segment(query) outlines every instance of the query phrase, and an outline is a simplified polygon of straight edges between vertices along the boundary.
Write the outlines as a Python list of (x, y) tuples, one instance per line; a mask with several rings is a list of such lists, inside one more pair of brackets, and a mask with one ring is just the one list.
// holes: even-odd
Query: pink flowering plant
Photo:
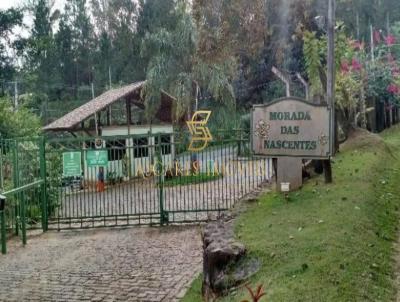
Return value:
[(391, 106), (394, 104), (400, 104), (400, 65), (399, 60), (400, 54), (400, 50), (397, 44), (398, 36), (400, 33), (400, 23), (399, 26), (399, 30), (386, 34), (381, 31), (375, 31), (374, 34), (375, 47), (374, 60), (372, 58), (368, 58), (367, 62), (368, 81), (367, 86), (367, 97), (377, 99), (386, 102)]
[[(380, 30), (375, 30), (373, 34), (374, 44), (374, 52), (372, 57), (370, 45), (360, 41), (350, 39), (346, 34), (343, 26), (337, 26), (342, 29), (337, 32), (335, 44), (337, 73), (336, 80), (336, 104), (340, 118), (339, 122), (344, 131), (352, 127), (355, 121), (359, 126), (366, 127), (366, 109), (377, 101), (384, 103), (387, 108), (400, 103), (400, 48), (397, 43), (400, 39), (400, 22), (397, 30), (393, 30), (390, 34)], [(326, 45), (326, 36), (318, 37), (314, 32), (304, 32), (304, 52), (306, 69), (311, 86), (312, 94), (324, 94), (320, 70), (326, 68)], [(355, 116), (361, 116), (357, 122)]]

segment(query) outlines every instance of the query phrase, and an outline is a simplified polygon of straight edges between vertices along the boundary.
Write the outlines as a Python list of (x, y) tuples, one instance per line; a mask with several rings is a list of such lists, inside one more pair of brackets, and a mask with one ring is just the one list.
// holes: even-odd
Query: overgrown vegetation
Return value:
[(28, 109), (22, 106), (19, 111), (15, 111), (8, 98), (0, 98), (0, 138), (6, 139), (16, 137), (35, 136), (39, 133), (40, 127), (40, 122), (39, 118)]
[[(147, 117), (151, 120), (154, 112), (160, 103), (159, 90), (163, 89), (177, 98), (176, 115), (184, 113), (196, 98), (199, 102), (229, 103), (239, 110), (284, 95), (284, 89), (270, 70), (273, 65), (289, 73), (297, 88), (295, 73), (299, 72), (317, 89), (315, 85), (319, 72), (309, 72), (311, 60), (323, 66), (324, 40), (324, 25), (322, 21), (326, 11), (326, 0), (286, 0), (282, 1), (246, 0), (213, 1), (195, 0), (142, 0), (138, 1), (116, 0), (67, 0), (61, 9), (48, 0), (26, 1), (23, 6), (0, 11), (0, 66), (1, 94), (34, 96), (35, 102), (32, 106), (45, 123), (64, 114), (70, 109), (89, 100), (92, 96), (92, 83), (95, 96), (114, 86), (147, 79), (146, 91)], [(338, 31), (347, 38), (365, 43), (363, 53), (370, 53), (370, 24), (374, 29), (376, 41), (375, 55), (378, 63), (384, 52), (380, 44), (392, 43), (389, 51), (395, 59), (399, 54), (399, 46), (394, 42), (400, 38), (399, 26), (400, 16), (399, 2), (392, 0), (344, 0), (337, 3), (337, 19), (343, 21), (344, 26)], [(339, 109), (350, 108), (352, 112), (361, 97), (357, 92), (360, 81), (347, 81), (354, 79), (348, 77), (339, 82), (338, 99), (347, 99), (340, 103)], [(392, 96), (388, 95), (387, 86), (378, 84), (374, 88), (365, 90), (365, 97), (377, 92), (376, 101), (393, 97), (397, 89), (392, 85)], [(308, 33), (315, 33), (317, 57), (311, 56), (304, 44), (304, 38)], [(380, 63), (378, 67), (365, 68), (366, 76), (372, 68), (377, 79), (384, 79), (388, 74)], [(25, 14), (34, 22), (26, 28), (28, 34), (26, 38), (19, 35)], [(337, 43), (337, 50), (340, 54), (344, 43)], [(295, 95), (304, 96), (300, 85), (301, 92), (293, 91)], [(350, 91), (349, 95), (343, 95), (345, 91)], [(375, 78), (371, 83), (379, 83)]]
[(179, 176), (165, 179), (164, 186), (170, 187), (171, 186), (182, 186), (191, 184), (195, 184), (218, 180), (222, 175), (214, 173), (195, 173), (197, 174), (192, 174)]
[[(399, 202), (400, 160), (397, 155), (400, 145), (400, 128), (396, 127), (391, 130), (383, 133), (382, 138), (363, 132), (350, 140), (335, 160), (334, 167), (335, 183), (330, 185), (325, 185), (322, 177), (309, 180), (299, 192), (290, 193), (288, 199), (277, 193), (267, 194), (249, 208), (236, 222), (236, 235), (248, 248), (250, 257), (257, 257), (263, 261), (262, 269), (250, 280), (252, 285), (263, 284), (266, 294), (264, 301), (389, 301), (393, 299), (395, 291), (393, 281), (393, 245), (397, 237), (398, 222), (400, 206)], [(183, 301), (201, 301), (201, 281), (197, 278)], [(248, 297), (247, 291), (242, 288), (219, 301), (240, 301)]]
[[(346, 35), (346, 29), (343, 23), (339, 22), (337, 26), (335, 47), (336, 57), (336, 110), (338, 114), (338, 120), (343, 131), (346, 135), (352, 129), (358, 126), (373, 131), (380, 131), (391, 126), (392, 121), (388, 121), (388, 116), (395, 113), (394, 108), (399, 106), (400, 100), (400, 73), (399, 64), (394, 54), (398, 52), (398, 47), (396, 43), (396, 37), (391, 32), (384, 34), (378, 31), (372, 32), (374, 47), (367, 50), (365, 43)], [(326, 89), (326, 64), (327, 42), (325, 34), (319, 35), (315, 32), (305, 31), (303, 36), (305, 65), (311, 87), (313, 98), (323, 102)], [(367, 111), (374, 120), (377, 115), (377, 123), (376, 128), (368, 123)], [(395, 33), (398, 26), (397, 22), (393, 27)]]

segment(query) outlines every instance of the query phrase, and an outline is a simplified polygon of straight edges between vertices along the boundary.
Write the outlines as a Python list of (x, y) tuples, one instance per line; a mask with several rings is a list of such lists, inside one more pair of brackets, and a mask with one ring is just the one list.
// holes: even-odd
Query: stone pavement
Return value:
[(110, 229), (58, 232), (51, 232), (29, 239), (26, 247), (22, 247), (20, 242), (10, 241), (7, 255), (0, 255), (0, 301), (149, 301), (179, 301), (194, 277), (201, 271), (202, 255), (200, 232), (199, 227), (185, 226), (181, 227), (146, 228)]

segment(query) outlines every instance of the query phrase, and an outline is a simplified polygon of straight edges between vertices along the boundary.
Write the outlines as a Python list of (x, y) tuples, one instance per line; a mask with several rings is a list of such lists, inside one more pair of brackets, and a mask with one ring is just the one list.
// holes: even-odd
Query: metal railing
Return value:
[(34, 229), (40, 222), (42, 228), (47, 224), (42, 222), (46, 217), (41, 213), (45, 212), (45, 205), (42, 201), (41, 192), (44, 184), (44, 180), (39, 180), (32, 183), (8, 191), (1, 194), (1, 205), (0, 209), (1, 225), (1, 250), (4, 255), (7, 250), (6, 243), (8, 234), (13, 233), (16, 235), (21, 235), (21, 239), (24, 246), (27, 241), (27, 229)]
[[(238, 199), (270, 179), (272, 172), (272, 166), (269, 159), (251, 156), (250, 136), (244, 130), (214, 131), (214, 139), (207, 148), (199, 152), (187, 151), (189, 135), (185, 132), (116, 136), (111, 137), (56, 139), (47, 141), (46, 148), (47, 177), (49, 198), (49, 229), (65, 229), (122, 226), (135, 225), (200, 222), (206, 221), (230, 209)], [(65, 154), (78, 153), (81, 164), (81, 174), (71, 177), (63, 176), (61, 160)], [(88, 164), (88, 153), (96, 151), (108, 153), (108, 162), (101, 167)], [(100, 168), (102, 170), (104, 181), (101, 188), (98, 186)]]
[[(13, 234), (21, 236), (23, 244), (26, 244), (26, 232), (30, 229), (55, 230), (106, 227), (118, 227), (132, 225), (163, 225), (168, 224), (202, 222), (217, 218), (221, 214), (231, 208), (238, 200), (272, 178), (272, 164), (270, 159), (253, 156), (251, 149), (251, 139), (248, 131), (236, 129), (222, 131), (212, 131), (213, 139), (204, 150), (194, 152), (188, 151), (190, 135), (185, 131), (178, 132), (135, 135), (46, 139), (42, 137), (29, 139), (0, 140), (0, 178), (6, 199), (4, 208), (1, 212), (1, 241), (5, 249), (6, 237)], [(77, 155), (74, 170), (65, 170), (69, 163), (64, 161)], [(103, 162), (97, 163), (93, 153), (102, 155)]]

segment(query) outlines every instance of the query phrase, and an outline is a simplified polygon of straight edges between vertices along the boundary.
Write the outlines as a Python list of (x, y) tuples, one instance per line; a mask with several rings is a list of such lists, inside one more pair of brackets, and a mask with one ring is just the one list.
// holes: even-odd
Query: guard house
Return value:
[[(172, 162), (175, 156), (172, 112), (175, 99), (163, 91), (161, 92), (161, 104), (152, 121), (145, 120), (145, 104), (141, 94), (145, 82), (139, 82), (110, 90), (104, 93), (49, 124), (42, 129), (47, 132), (67, 132), (76, 137), (83, 137), (94, 138), (91, 143), (83, 143), (82, 150), (104, 149), (108, 151), (108, 166), (104, 168), (106, 174), (111, 172), (119, 178), (126, 180), (136, 173), (139, 167), (145, 170), (154, 162), (155, 149), (159, 136), (163, 145), (162, 152), (163, 162)], [(92, 181), (96, 179), (97, 169), (89, 168), (85, 162), (83, 166), (84, 179)], [(128, 161), (130, 169), (126, 167)]]

